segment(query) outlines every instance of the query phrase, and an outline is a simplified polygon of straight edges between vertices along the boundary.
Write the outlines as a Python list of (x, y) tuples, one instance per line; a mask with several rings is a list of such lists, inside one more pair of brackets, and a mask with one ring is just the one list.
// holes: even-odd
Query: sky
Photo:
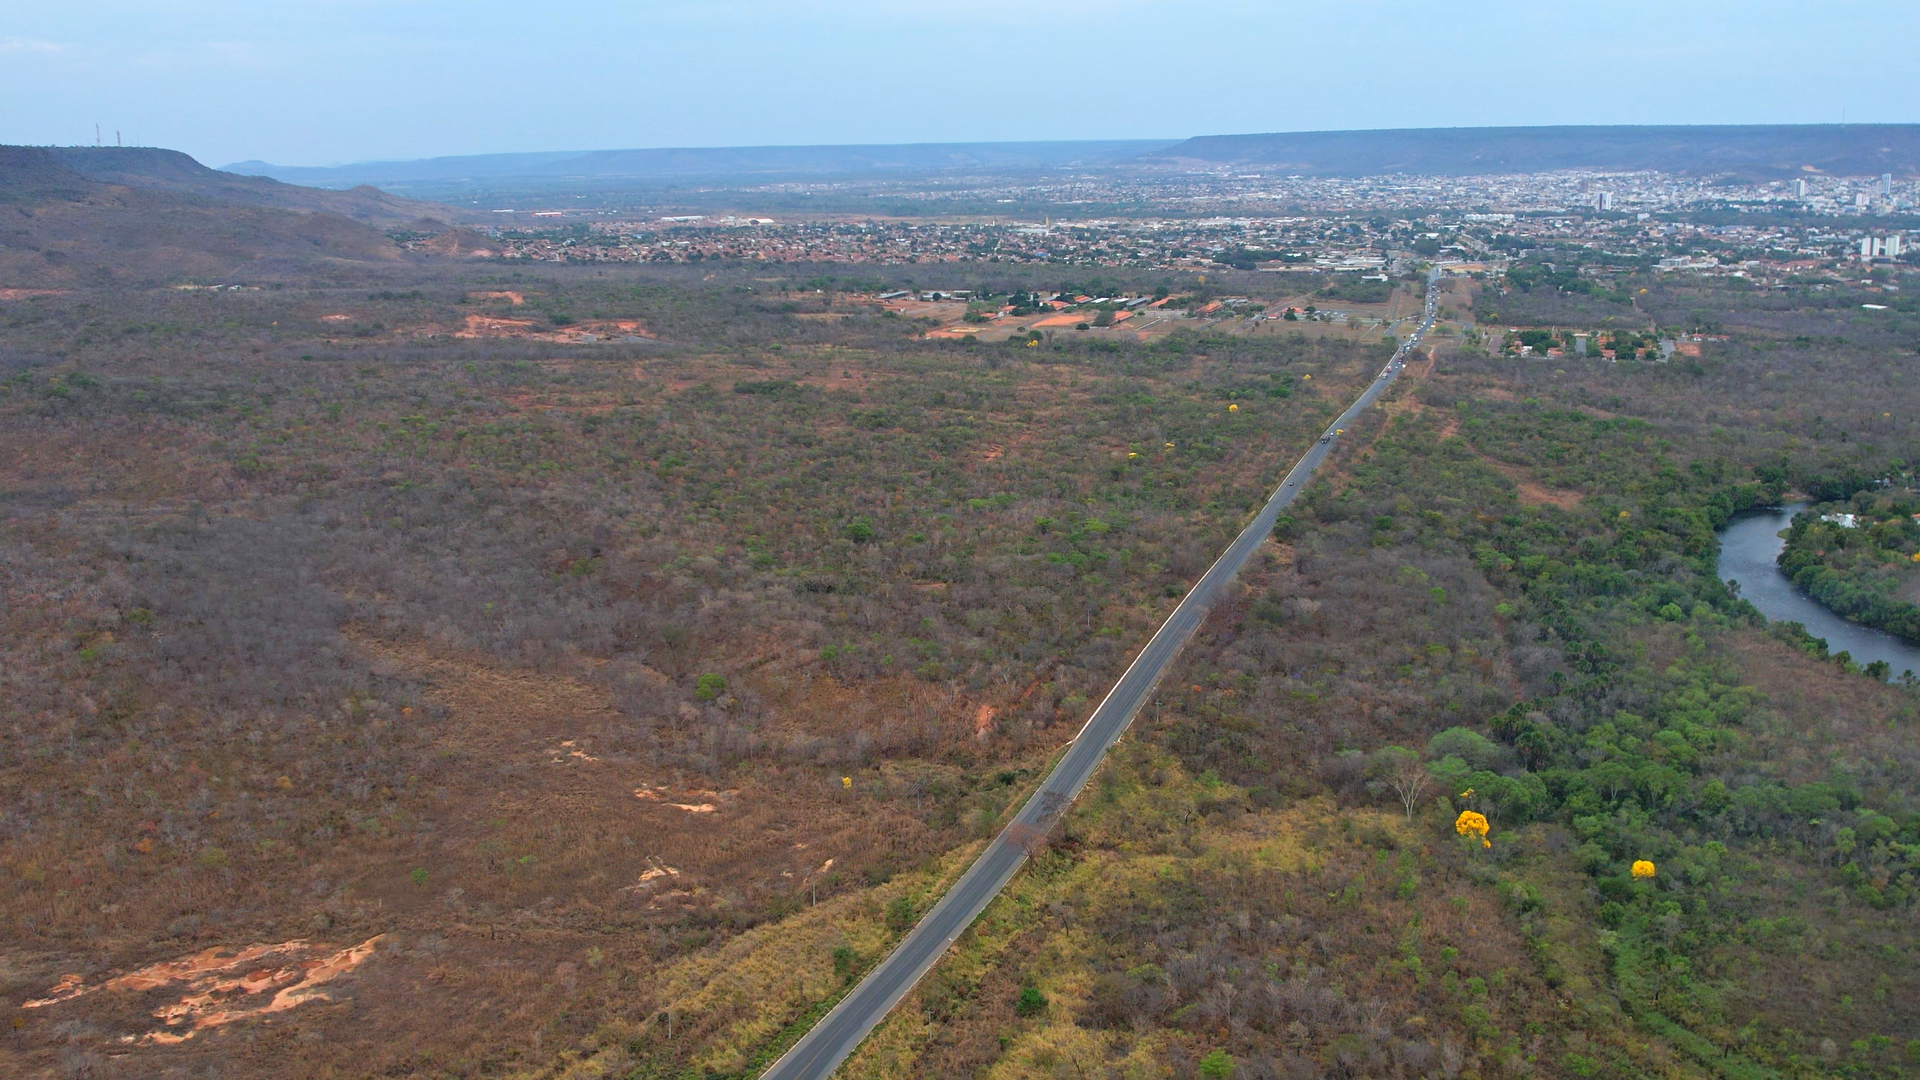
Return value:
[(1832, 5), (1780, 0), (1279, 0), (882, 2), (878, 0), (549, 0), (545, 3), (461, 0), (0, 0), (0, 143), (66, 145), (115, 140), (181, 149), (214, 166), (248, 159), (309, 166), (482, 153), (686, 146), (1147, 138), (1247, 132), (1480, 125), (1920, 122), (1920, 5), (1911, 0), (1856, 0)]

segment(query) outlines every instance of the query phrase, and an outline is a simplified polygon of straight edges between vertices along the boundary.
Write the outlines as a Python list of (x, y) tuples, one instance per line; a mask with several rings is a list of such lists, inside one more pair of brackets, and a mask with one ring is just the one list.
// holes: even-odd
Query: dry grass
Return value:
[[(1263, 955), (1268, 962), (1327, 963), (1344, 971), (1352, 1001), (1384, 993), (1373, 1028), (1474, 1046), (1471, 1037), (1448, 1035), (1452, 1017), (1420, 1005), (1412, 980), (1384, 977), (1364, 959), (1413, 948), (1432, 965), (1445, 945), (1463, 954), (1444, 969), (1515, 974), (1525, 967), (1516, 927), (1456, 864), (1445, 823), (1425, 818), (1411, 825), (1392, 812), (1341, 809), (1321, 798), (1282, 809), (1220, 817), (1198, 815), (1194, 809), (1235, 791), (1181, 775), (1177, 765), (1129, 739), (1067, 821), (1064, 840), (1013, 882), (921, 985), (844, 1065), (840, 1075), (864, 1078), (903, 1076), (1024, 1078), (1165, 1075), (1171, 1060), (1194, 1061), (1215, 1047), (1240, 1041), (1212, 1024), (1173, 1023), (1131, 1028), (1093, 1020), (1096, 979), (1152, 954), (1152, 931), (1115, 937), (1111, 920), (1131, 908), (1164, 912), (1168, 890), (1206, 907), (1204, 921), (1245, 926), (1248, 906), (1258, 911), (1269, 892), (1309, 919), (1306, 938)], [(1369, 888), (1357, 904), (1338, 899), (1360, 868), (1391, 860), (1394, 851), (1417, 854), (1419, 884), (1412, 898), (1380, 897)], [(1500, 993), (1495, 1023), (1515, 1026), (1564, 1006), (1564, 999), (1521, 984)], [(1024, 982), (1038, 987), (1049, 1003), (1040, 1015), (1022, 1018), (1012, 1006)], [(1339, 1025), (1315, 1028), (1301, 1052), (1334, 1043)]]

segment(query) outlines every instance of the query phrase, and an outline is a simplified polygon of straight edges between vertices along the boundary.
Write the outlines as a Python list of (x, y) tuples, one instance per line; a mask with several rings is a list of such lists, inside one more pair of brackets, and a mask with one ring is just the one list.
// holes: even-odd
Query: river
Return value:
[(1798, 621), (1815, 637), (1825, 639), (1832, 652), (1848, 652), (1853, 661), (1862, 665), (1884, 659), (1896, 675), (1904, 671), (1920, 672), (1920, 649), (1888, 634), (1845, 620), (1806, 595), (1781, 572), (1776, 561), (1785, 544), (1780, 534), (1805, 504), (1795, 503), (1782, 507), (1738, 513), (1720, 532), (1719, 578), (1738, 582), (1741, 595), (1772, 621)]

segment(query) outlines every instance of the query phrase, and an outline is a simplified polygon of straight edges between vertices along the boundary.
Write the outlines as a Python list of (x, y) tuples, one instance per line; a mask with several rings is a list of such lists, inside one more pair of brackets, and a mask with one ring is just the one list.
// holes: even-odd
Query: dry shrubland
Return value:
[(487, 282), (428, 279), (373, 291), (294, 287), (246, 292), (87, 290), (9, 303), (0, 409), (4, 442), (5, 762), (0, 787), (0, 914), (10, 929), (4, 989), (17, 1005), (71, 973), (87, 980), (215, 946), (387, 937), (337, 1000), (122, 1058), (114, 1040), (160, 1029), (161, 990), (131, 1001), (103, 993), (24, 1012), (7, 1051), (29, 1068), (147, 1069), (153, 1053), (254, 1071), (293, 1045), (314, 1075), (374, 1068), (484, 1070), (522, 1067), (607, 1025), (643, 1025), (669, 994), (652, 980), (750, 932), (920, 872), (993, 825), (1271, 479), (1271, 461), (1315, 428), (1376, 358), (1340, 343), (1199, 341), (1114, 353), (1066, 341), (1037, 355), (914, 341), (917, 329), (853, 303), (841, 324), (800, 320), (777, 288), (640, 274), (617, 283), (565, 272), (506, 283), (533, 315), (643, 320), (657, 340), (576, 345), (446, 336)]
[[(367, 962), (301, 1007), (150, 1046), (169, 992), (97, 993), (21, 1011), (0, 1052), (27, 1074), (738, 1076), (768, 1061), (886, 948), (1000, 821), (1282, 469), (1378, 366), (1377, 348), (1285, 334), (1026, 346), (941, 343), (824, 281), (644, 268), (460, 275), (409, 269), (353, 289), (309, 283), (245, 292), (86, 290), (6, 302), (0, 366), (0, 731), (0, 991), (11, 1005), (201, 950), (297, 940), (339, 949), (383, 934)], [(1713, 527), (1785, 490), (1902, 474), (1915, 458), (1911, 381), (1890, 376), (1882, 342), (1804, 344), (1752, 331), (1684, 365), (1518, 364), (1444, 349), (1362, 423), (1206, 625), (1052, 844), (849, 1064), (850, 1075), (1135, 1076), (1897, 1075), (1919, 1030), (1902, 953), (1914, 908), (1913, 697), (1758, 619), (1712, 572)], [(453, 334), (511, 291), (530, 326), (634, 322), (652, 338), (584, 343)], [(1471, 808), (1492, 820), (1492, 848), (1461, 843), (1453, 813)], [(1658, 303), (1737, 307), (1742, 297), (1664, 291)]]

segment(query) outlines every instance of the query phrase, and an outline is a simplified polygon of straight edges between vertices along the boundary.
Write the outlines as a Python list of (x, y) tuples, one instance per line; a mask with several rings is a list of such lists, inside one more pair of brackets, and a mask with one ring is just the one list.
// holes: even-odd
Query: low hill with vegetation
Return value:
[(336, 192), (301, 188), (261, 178), (236, 177), (210, 170), (178, 152), (140, 148), (47, 148), (0, 146), (0, 288), (93, 286), (206, 281), (235, 277), (277, 281), (317, 273), (367, 274), (405, 262), (406, 255), (384, 229), (401, 226), (451, 235), (444, 208), (390, 196), (372, 189)]
[(403, 225), (422, 217), (446, 217), (457, 212), (443, 206), (394, 196), (365, 185), (342, 191), (300, 186), (264, 177), (238, 175), (208, 168), (181, 151), (143, 147), (6, 147), (9, 155), (45, 156), (43, 160), (53, 168), (67, 171), (94, 184), (195, 196), (229, 206), (281, 209), (304, 213), (323, 212), (381, 227)]

